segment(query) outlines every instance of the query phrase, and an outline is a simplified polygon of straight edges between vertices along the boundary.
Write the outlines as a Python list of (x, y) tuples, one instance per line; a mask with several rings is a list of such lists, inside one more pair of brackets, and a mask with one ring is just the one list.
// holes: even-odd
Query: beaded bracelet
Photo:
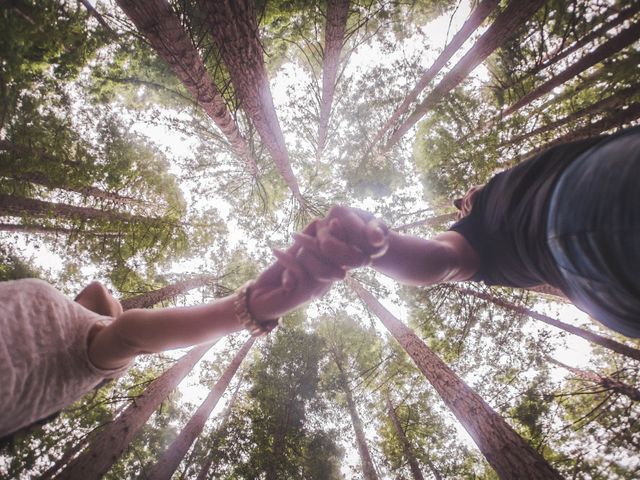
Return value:
[(251, 280), (247, 282), (236, 291), (236, 297), (234, 301), (234, 311), (236, 320), (253, 336), (262, 336), (268, 333), (280, 322), (280, 318), (269, 320), (259, 321), (254, 318), (249, 310), (249, 295), (250, 289), (255, 282)]

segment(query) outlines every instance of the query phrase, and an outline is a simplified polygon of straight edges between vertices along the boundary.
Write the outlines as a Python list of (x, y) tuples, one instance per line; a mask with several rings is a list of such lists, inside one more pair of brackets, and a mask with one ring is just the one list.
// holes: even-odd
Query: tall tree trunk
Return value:
[(197, 0), (206, 13), (210, 33), (227, 68), (241, 105), (253, 122), (263, 142), (270, 153), (278, 170), (295, 197), (301, 205), (305, 205), (297, 180), (292, 170), (285, 142), (274, 106), (263, 56), (262, 46), (260, 42), (254, 0)]
[(518, 144), (534, 136), (551, 131), (585, 116), (591, 117), (602, 112), (617, 109), (624, 106), (628, 102), (629, 98), (639, 91), (639, 87), (635, 85), (632, 87), (620, 90), (612, 95), (584, 108), (580, 109), (569, 115), (518, 136), (511, 137), (508, 142), (501, 143), (499, 147), (510, 145)]
[(530, 0), (526, 2), (511, 0), (505, 10), (499, 14), (494, 22), (463, 57), (443, 78), (400, 126), (394, 132), (383, 148), (382, 153), (388, 152), (425, 114), (442, 100), (444, 96), (462, 82), (469, 74), (475, 68), (491, 54), (498, 47), (514, 35), (518, 27), (528, 20), (544, 2), (544, 0)]
[(339, 384), (341, 389), (345, 395), (347, 402), (347, 406), (352, 422), (355, 434), (357, 446), (363, 472), (363, 478), (366, 480), (378, 480), (378, 476), (374, 467), (372, 459), (366, 442), (366, 438), (362, 421), (358, 413), (355, 402), (353, 398), (352, 392), (342, 365), (338, 357), (334, 352), (334, 360), (339, 371)]
[(522, 306), (517, 305), (495, 296), (488, 293), (476, 291), (468, 288), (456, 287), (458, 291), (492, 303), (496, 305), (524, 316), (528, 316), (578, 336), (592, 343), (633, 359), (640, 361), (640, 350), (594, 333), (562, 322), (540, 313), (534, 311)]
[(85, 196), (91, 196), (95, 198), (126, 205), (147, 205), (143, 200), (121, 195), (117, 193), (106, 191), (94, 186), (79, 186), (60, 184), (51, 180), (48, 176), (39, 172), (28, 172), (26, 173), (12, 173), (6, 175), (15, 180), (27, 182), (53, 189), (59, 189), (79, 193)]
[(335, 91), (340, 56), (344, 42), (346, 27), (349, 11), (350, 0), (328, 0), (327, 5), (323, 61), (322, 96), (320, 106), (320, 115), (318, 129), (318, 142), (316, 154), (316, 158), (320, 158), (324, 149), (327, 139), (329, 122)]
[(461, 379), (405, 325), (381, 305), (375, 297), (356, 281), (349, 277), (348, 283), (351, 287), (365, 303), (378, 317), (400, 344), (441, 397), (473, 439), (480, 450), (501, 479), (538, 480), (557, 480), (562, 478), (559, 473), (548, 464), (543, 457), (510, 427), (502, 417), (498, 414), (476, 393)]
[(414, 452), (412, 447), (406, 435), (389, 397), (388, 395), (386, 399), (387, 405), (387, 410), (394, 426), (399, 440), (402, 446), (404, 455), (408, 462), (413, 476), (414, 480), (424, 480), (424, 479)]
[(144, 477), (152, 480), (165, 479), (170, 479), (191, 446), (202, 430), (211, 413), (224, 393), (240, 365), (255, 342), (256, 337), (251, 336), (243, 345), (205, 399), (174, 441), (162, 454), (156, 463)]
[(237, 401), (240, 388), (242, 381), (242, 377), (238, 382), (231, 398), (226, 408), (221, 421), (216, 430), (214, 438), (209, 449), (209, 453), (197, 476), (196, 480), (206, 480), (213, 465), (214, 456), (213, 455), (222, 440), (223, 430), (229, 419), (231, 413)]
[(65, 451), (61, 458), (48, 468), (42, 475), (38, 477), (38, 480), (49, 480), (54, 478), (55, 474), (77, 454), (80, 450), (84, 448), (88, 441), (88, 437), (84, 437), (83, 439), (77, 442)]
[(159, 303), (173, 298), (190, 290), (208, 285), (217, 284), (219, 276), (211, 274), (199, 274), (152, 291), (144, 293), (122, 300), (121, 304), (124, 310), (136, 308), (150, 308)]
[(88, 231), (77, 228), (70, 228), (50, 226), (19, 224), (0, 223), (0, 231), (15, 232), (24, 232), (35, 233), (52, 234), (75, 235), (102, 237), (117, 237), (121, 233), (114, 231), (102, 231), (98, 232), (94, 231)]
[(555, 75), (550, 79), (521, 98), (502, 112), (499, 117), (504, 118), (508, 116), (559, 86), (596, 64), (611, 56), (615, 53), (632, 44), (640, 38), (640, 21), (632, 24), (629, 28), (625, 29), (591, 52), (585, 55), (565, 70)]
[(167, 0), (117, 0), (118, 4), (132, 21), (140, 33), (145, 36), (158, 55), (163, 59), (194, 98), (207, 114), (221, 130), (237, 154), (246, 164), (251, 174), (257, 178), (258, 169), (247, 142), (239, 130), (238, 126), (227, 108), (223, 98), (208, 74), (201, 58)]
[(457, 217), (457, 212), (453, 212), (426, 218), (418, 221), (394, 227), (393, 229), (398, 232), (404, 232), (413, 228), (423, 226), (436, 226), (441, 225), (448, 222), (454, 221)]
[(613, 28), (618, 26), (637, 13), (640, 9), (640, 3), (636, 2), (636, 4), (632, 5), (628, 8), (619, 12), (614, 18), (604, 23), (587, 34), (579, 38), (578, 40), (568, 47), (559, 51), (552, 52), (548, 55), (547, 59), (527, 72), (527, 77), (532, 76), (565, 58), (593, 40), (599, 37)]
[(375, 148), (385, 135), (408, 110), (411, 104), (417, 100), (418, 96), (435, 77), (451, 58), (496, 7), (500, 1), (496, 0), (482, 0), (452, 39), (447, 45), (428, 70), (421, 76), (416, 85), (407, 95), (383, 126), (377, 132), (371, 143), (371, 148)]
[(605, 117), (598, 121), (573, 130), (567, 134), (560, 137), (539, 147), (529, 151), (512, 160), (509, 164), (514, 165), (518, 163), (521, 158), (527, 158), (538, 153), (549, 149), (558, 145), (594, 137), (614, 128), (618, 128), (635, 120), (640, 118), (640, 102), (630, 103), (625, 109), (618, 109), (615, 114)]
[(136, 434), (158, 407), (177, 386), (215, 342), (195, 347), (149, 385), (145, 391), (138, 397), (110, 424), (92, 436), (89, 446), (60, 473), (56, 480), (99, 480), (119, 458), (131, 442)]
[(82, 219), (109, 222), (139, 223), (164, 222), (163, 218), (152, 217), (148, 217), (109, 210), (103, 210), (87, 207), (82, 207), (61, 203), (57, 203), (24, 197), (4, 194), (0, 194), (0, 216), (25, 217), (47, 218), (56, 217), (72, 219)]
[(568, 370), (578, 377), (596, 384), (609, 391), (613, 391), (629, 398), (634, 401), (640, 401), (640, 390), (633, 386), (607, 376), (602, 376), (592, 371), (585, 370), (569, 366), (551, 357), (547, 357), (548, 361)]

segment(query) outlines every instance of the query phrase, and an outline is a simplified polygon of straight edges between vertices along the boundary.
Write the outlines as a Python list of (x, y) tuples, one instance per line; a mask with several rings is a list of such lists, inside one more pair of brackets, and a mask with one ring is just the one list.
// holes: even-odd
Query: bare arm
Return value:
[(476, 272), (479, 266), (479, 259), (477, 254), (464, 238), (456, 232), (445, 232), (431, 239), (423, 239), (390, 231), (388, 236), (389, 246), (385, 255), (373, 260), (372, 266), (380, 272), (405, 284), (418, 285), (429, 285), (442, 282), (467, 280)]

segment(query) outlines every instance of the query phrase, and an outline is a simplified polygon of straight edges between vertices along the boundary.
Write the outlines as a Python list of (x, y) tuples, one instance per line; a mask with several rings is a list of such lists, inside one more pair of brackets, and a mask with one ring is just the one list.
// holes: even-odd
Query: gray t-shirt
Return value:
[(35, 279), (0, 282), (0, 438), (38, 420), (46, 417), (72, 404), (104, 379), (117, 376), (128, 369), (130, 365), (114, 370), (105, 370), (95, 367), (88, 358), (87, 340), (90, 328), (98, 322), (110, 323), (112, 318), (98, 315), (66, 297), (46, 282)]

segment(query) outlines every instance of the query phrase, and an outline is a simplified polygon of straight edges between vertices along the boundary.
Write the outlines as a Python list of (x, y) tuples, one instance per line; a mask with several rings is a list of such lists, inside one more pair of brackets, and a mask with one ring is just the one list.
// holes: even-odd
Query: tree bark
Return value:
[(640, 361), (640, 350), (575, 326), (567, 324), (543, 314), (536, 312), (525, 307), (516, 305), (505, 300), (490, 294), (466, 288), (456, 287), (458, 291), (492, 303), (503, 308), (517, 313), (521, 315), (528, 316), (535, 319), (578, 336), (592, 343), (633, 359)]
[(494, 22), (463, 57), (443, 78), (400, 126), (394, 132), (383, 148), (381, 153), (386, 153), (431, 109), (442, 100), (444, 96), (457, 86), (475, 68), (503, 43), (515, 34), (517, 28), (531, 17), (545, 1), (543, 0), (530, 0), (526, 2), (511, 0), (505, 10), (499, 14)]
[(615, 392), (626, 396), (634, 401), (640, 401), (640, 390), (631, 385), (625, 383), (610, 377), (600, 375), (595, 372), (581, 369), (569, 366), (551, 357), (547, 357), (548, 361), (568, 370), (578, 377), (596, 384), (607, 390), (611, 390)]
[(262, 140), (273, 159), (278, 170), (296, 199), (301, 205), (305, 205), (305, 200), (300, 191), (298, 183), (292, 169), (285, 143), (273, 102), (260, 41), (254, 2), (253, 0), (197, 0), (206, 14), (210, 33), (227, 68), (241, 105), (253, 122)]
[(563, 71), (553, 76), (552, 78), (525, 95), (506, 109), (501, 112), (500, 117), (505, 118), (556, 88), (587, 69), (611, 56), (615, 53), (632, 44), (640, 38), (640, 22), (637, 22), (610, 39)]
[(208, 395), (174, 441), (162, 454), (156, 463), (144, 477), (153, 480), (165, 479), (169, 480), (178, 467), (183, 458), (197, 437), (201, 433), (208, 418), (227, 388), (240, 365), (255, 342), (256, 337), (252, 336), (246, 341)]
[(464, 43), (498, 5), (499, 0), (482, 0), (452, 39), (447, 45), (431, 66), (421, 77), (416, 85), (407, 95), (388, 120), (377, 132), (371, 143), (371, 149), (375, 147), (392, 127), (408, 110), (411, 104), (416, 101), (418, 96), (435, 77), (451, 58), (461, 47)]
[(451, 212), (453, 213), (448, 213), (431, 217), (421, 220), (398, 226), (393, 228), (396, 232), (404, 232), (413, 228), (423, 226), (437, 226), (442, 224), (456, 220), (457, 216), (457, 212)]
[(320, 115), (318, 129), (318, 142), (316, 154), (316, 158), (320, 158), (324, 149), (327, 139), (329, 122), (335, 91), (340, 56), (344, 42), (346, 27), (349, 11), (350, 0), (328, 0), (327, 5), (323, 62), (322, 96), (320, 106)]
[(111, 423), (98, 432), (91, 438), (89, 446), (63, 470), (56, 480), (99, 480), (119, 458), (142, 426), (146, 423), (151, 415), (192, 369), (196, 364), (215, 342), (195, 347), (185, 355), (159, 377), (150, 384), (143, 394), (138, 397)]
[(124, 310), (136, 308), (150, 308), (164, 301), (172, 299), (179, 295), (196, 288), (217, 283), (219, 279), (218, 275), (208, 274), (199, 274), (152, 291), (144, 293), (122, 300), (121, 304)]
[(379, 480), (366, 442), (366, 438), (362, 422), (357, 410), (355, 402), (344, 371), (343, 366), (334, 351), (334, 360), (339, 371), (339, 383), (342, 390), (345, 395), (347, 402), (347, 406), (352, 422), (355, 434), (357, 446), (363, 472), (363, 478), (366, 480)]
[(414, 480), (424, 480), (424, 479), (414, 452), (409, 440), (408, 440), (389, 397), (387, 397), (387, 410), (394, 426), (399, 440), (402, 446), (404, 455), (408, 462), (413, 476)]
[(103, 210), (87, 207), (82, 207), (61, 203), (57, 203), (45, 201), (24, 197), (4, 194), (0, 194), (0, 216), (25, 217), (48, 218), (56, 217), (74, 219), (72, 218), (109, 222), (141, 223), (160, 222), (164, 222), (163, 218), (153, 217), (148, 217), (109, 210)]
[(372, 294), (356, 281), (349, 277), (348, 284), (376, 315), (401, 345), (427, 379), (431, 383), (443, 400), (473, 439), (480, 450), (501, 479), (540, 480), (562, 479), (561, 475), (547, 463), (544, 458), (507, 424), (505, 420), (498, 414), (476, 393), (461, 379), (405, 325), (382, 306)]
[(257, 178), (258, 169), (248, 144), (227, 107), (222, 96), (207, 72), (201, 57), (189, 38), (167, 0), (117, 0), (118, 4), (132, 21), (140, 33), (145, 36), (153, 48), (166, 63), (207, 114), (221, 130), (237, 154), (246, 164), (251, 174)]

